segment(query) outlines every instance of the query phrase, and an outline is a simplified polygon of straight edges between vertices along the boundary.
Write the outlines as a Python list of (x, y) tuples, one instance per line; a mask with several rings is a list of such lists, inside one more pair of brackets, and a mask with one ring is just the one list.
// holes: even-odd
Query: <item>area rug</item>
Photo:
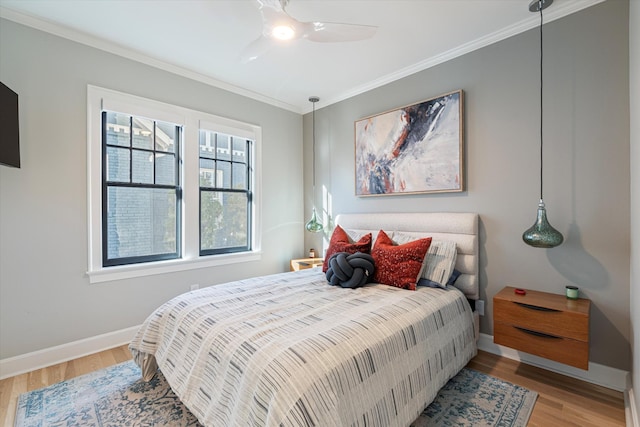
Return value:
[[(150, 382), (141, 381), (139, 368), (130, 361), (21, 395), (18, 400), (15, 427), (42, 427), (75, 426), (116, 427), (129, 426), (133, 427), (162, 426), (177, 427), (200, 426), (196, 418), (188, 411), (171, 390), (163, 376), (159, 374)], [(535, 403), (537, 393), (470, 369), (465, 368), (441, 389), (436, 399), (411, 425), (413, 427), (444, 426), (525, 426)]]

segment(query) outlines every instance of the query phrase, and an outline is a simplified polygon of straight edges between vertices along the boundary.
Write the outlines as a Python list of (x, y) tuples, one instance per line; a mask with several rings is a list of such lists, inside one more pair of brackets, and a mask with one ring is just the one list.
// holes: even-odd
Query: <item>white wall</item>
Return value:
[(630, 299), (632, 352), (633, 350), (632, 377), (636, 409), (640, 409), (640, 309), (640, 261), (640, 212), (640, 163), (640, 77), (640, 27), (640, 1), (634, 0), (630, 2), (629, 24), (630, 80), (630, 158), (631, 167), (630, 171), (631, 181), (631, 262), (630, 285), (631, 295)]
[[(565, 235), (565, 244), (549, 250), (529, 248), (521, 240), (522, 233), (534, 223), (539, 193), (539, 37), (537, 28), (374, 90), (316, 111), (318, 188), (326, 187), (331, 195), (333, 215), (344, 212), (473, 211), (480, 213), (481, 298), (487, 301), (486, 315), (481, 322), (481, 332), (492, 335), (492, 296), (505, 286), (511, 285), (563, 294), (565, 285), (572, 284), (581, 288), (581, 295), (592, 299), (590, 361), (623, 370), (631, 369), (629, 290), (630, 256), (628, 2), (615, 0), (604, 2), (544, 26), (545, 137), (545, 199), (551, 224)], [(465, 143), (467, 190), (462, 193), (358, 198), (354, 196), (354, 160), (353, 123), (357, 119), (413, 103), (457, 89), (465, 90)], [(308, 217), (311, 207), (310, 132), (305, 132), (305, 189), (305, 212)], [(305, 248), (321, 246), (319, 237), (306, 233)], [(309, 129), (311, 114), (305, 115), (305, 130)]]
[[(0, 360), (138, 325), (158, 306), (175, 295), (188, 291), (191, 284), (209, 285), (251, 276), (287, 270), (289, 259), (302, 253), (303, 228), (302, 173), (302, 121), (300, 115), (252, 100), (148, 66), (5, 20), (0, 20), (0, 80), (19, 94), (22, 168), (16, 169), (0, 166)], [(86, 153), (87, 118), (87, 83), (262, 126), (263, 254), (260, 261), (90, 285), (87, 276), (87, 176)], [(292, 159), (286, 167), (282, 167), (282, 158)]]

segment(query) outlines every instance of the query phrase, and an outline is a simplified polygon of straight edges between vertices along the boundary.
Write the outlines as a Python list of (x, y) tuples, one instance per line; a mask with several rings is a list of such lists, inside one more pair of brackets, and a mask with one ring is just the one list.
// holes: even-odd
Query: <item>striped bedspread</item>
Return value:
[(456, 289), (419, 288), (414, 292), (374, 283), (355, 290), (329, 286), (320, 268), (272, 275), (218, 285), (183, 294), (161, 306), (145, 321), (129, 346), (140, 365), (145, 355), (152, 355), (175, 393), (205, 426), (408, 426), (436, 396), (438, 390), (476, 354), (472, 312), (463, 294)]

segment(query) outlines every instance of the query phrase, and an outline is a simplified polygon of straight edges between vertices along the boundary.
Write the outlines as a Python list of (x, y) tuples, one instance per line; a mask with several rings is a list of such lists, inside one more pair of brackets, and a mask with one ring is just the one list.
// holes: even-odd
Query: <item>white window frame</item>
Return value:
[[(95, 283), (125, 279), (257, 260), (261, 258), (261, 146), (261, 127), (222, 117), (112, 90), (88, 85), (87, 90), (87, 134), (88, 266), (87, 274), (91, 283)], [(101, 114), (104, 109), (170, 122), (183, 126), (181, 150), (182, 218), (180, 226), (182, 231), (182, 257), (178, 259), (107, 267), (102, 267), (102, 133)], [(199, 256), (199, 133), (200, 123), (206, 123), (217, 131), (246, 136), (254, 141), (253, 188), (251, 245), (252, 251), (217, 255)]]

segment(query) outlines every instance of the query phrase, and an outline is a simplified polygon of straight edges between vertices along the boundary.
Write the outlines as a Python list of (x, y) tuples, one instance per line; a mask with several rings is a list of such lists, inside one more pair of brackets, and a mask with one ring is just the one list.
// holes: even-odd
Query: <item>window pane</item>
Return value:
[(231, 179), (231, 163), (224, 161), (216, 161), (216, 174), (217, 178), (216, 185), (217, 188), (223, 188), (228, 189), (232, 187), (230, 187)]
[(246, 139), (234, 137), (233, 140), (233, 162), (241, 162), (246, 163), (247, 161), (246, 153), (247, 147), (247, 143)]
[(217, 145), (216, 156), (218, 159), (227, 160), (231, 160), (230, 136), (225, 134), (217, 133), (216, 136)]
[(176, 226), (176, 191), (172, 189), (155, 189), (120, 187), (109, 187), (107, 194), (107, 251), (109, 259), (153, 255), (177, 253)]
[(153, 176), (154, 156), (151, 152), (136, 150), (132, 150), (132, 159), (133, 163), (132, 174), (132, 183), (140, 183), (153, 184)]
[(215, 187), (215, 161), (208, 159), (200, 159), (200, 186), (205, 187)]
[(175, 167), (176, 167), (175, 155), (167, 153), (168, 154), (160, 153), (156, 153), (156, 184), (163, 185), (175, 185), (176, 183)]
[(154, 123), (152, 120), (135, 117), (133, 119), (133, 147), (138, 148), (153, 149), (153, 137)]
[(248, 231), (248, 204), (247, 195), (243, 193), (229, 193), (202, 191), (201, 196), (201, 250), (220, 249), (238, 247), (249, 247), (247, 229)]
[(247, 181), (246, 177), (247, 171), (246, 165), (242, 163), (233, 163), (233, 171), (232, 178), (233, 182), (232, 184), (232, 188), (237, 189), (247, 189)]
[(124, 149), (113, 147), (107, 147), (107, 180), (113, 182), (129, 182), (130, 161), (129, 154), (130, 153), (129, 149)]
[(175, 153), (176, 151), (176, 125), (170, 123), (162, 122), (156, 122), (156, 150), (161, 151)]
[(222, 239), (220, 228), (221, 227), (222, 213), (221, 192), (202, 191), (200, 203), (200, 233), (201, 235), (200, 250), (217, 248), (216, 243)]
[(215, 158), (215, 133), (210, 131), (200, 130), (199, 135), (199, 139), (200, 157), (211, 158)]
[(106, 143), (110, 145), (116, 145), (128, 147), (130, 146), (130, 116), (124, 114), (109, 112), (107, 112), (106, 136), (107, 140)]

